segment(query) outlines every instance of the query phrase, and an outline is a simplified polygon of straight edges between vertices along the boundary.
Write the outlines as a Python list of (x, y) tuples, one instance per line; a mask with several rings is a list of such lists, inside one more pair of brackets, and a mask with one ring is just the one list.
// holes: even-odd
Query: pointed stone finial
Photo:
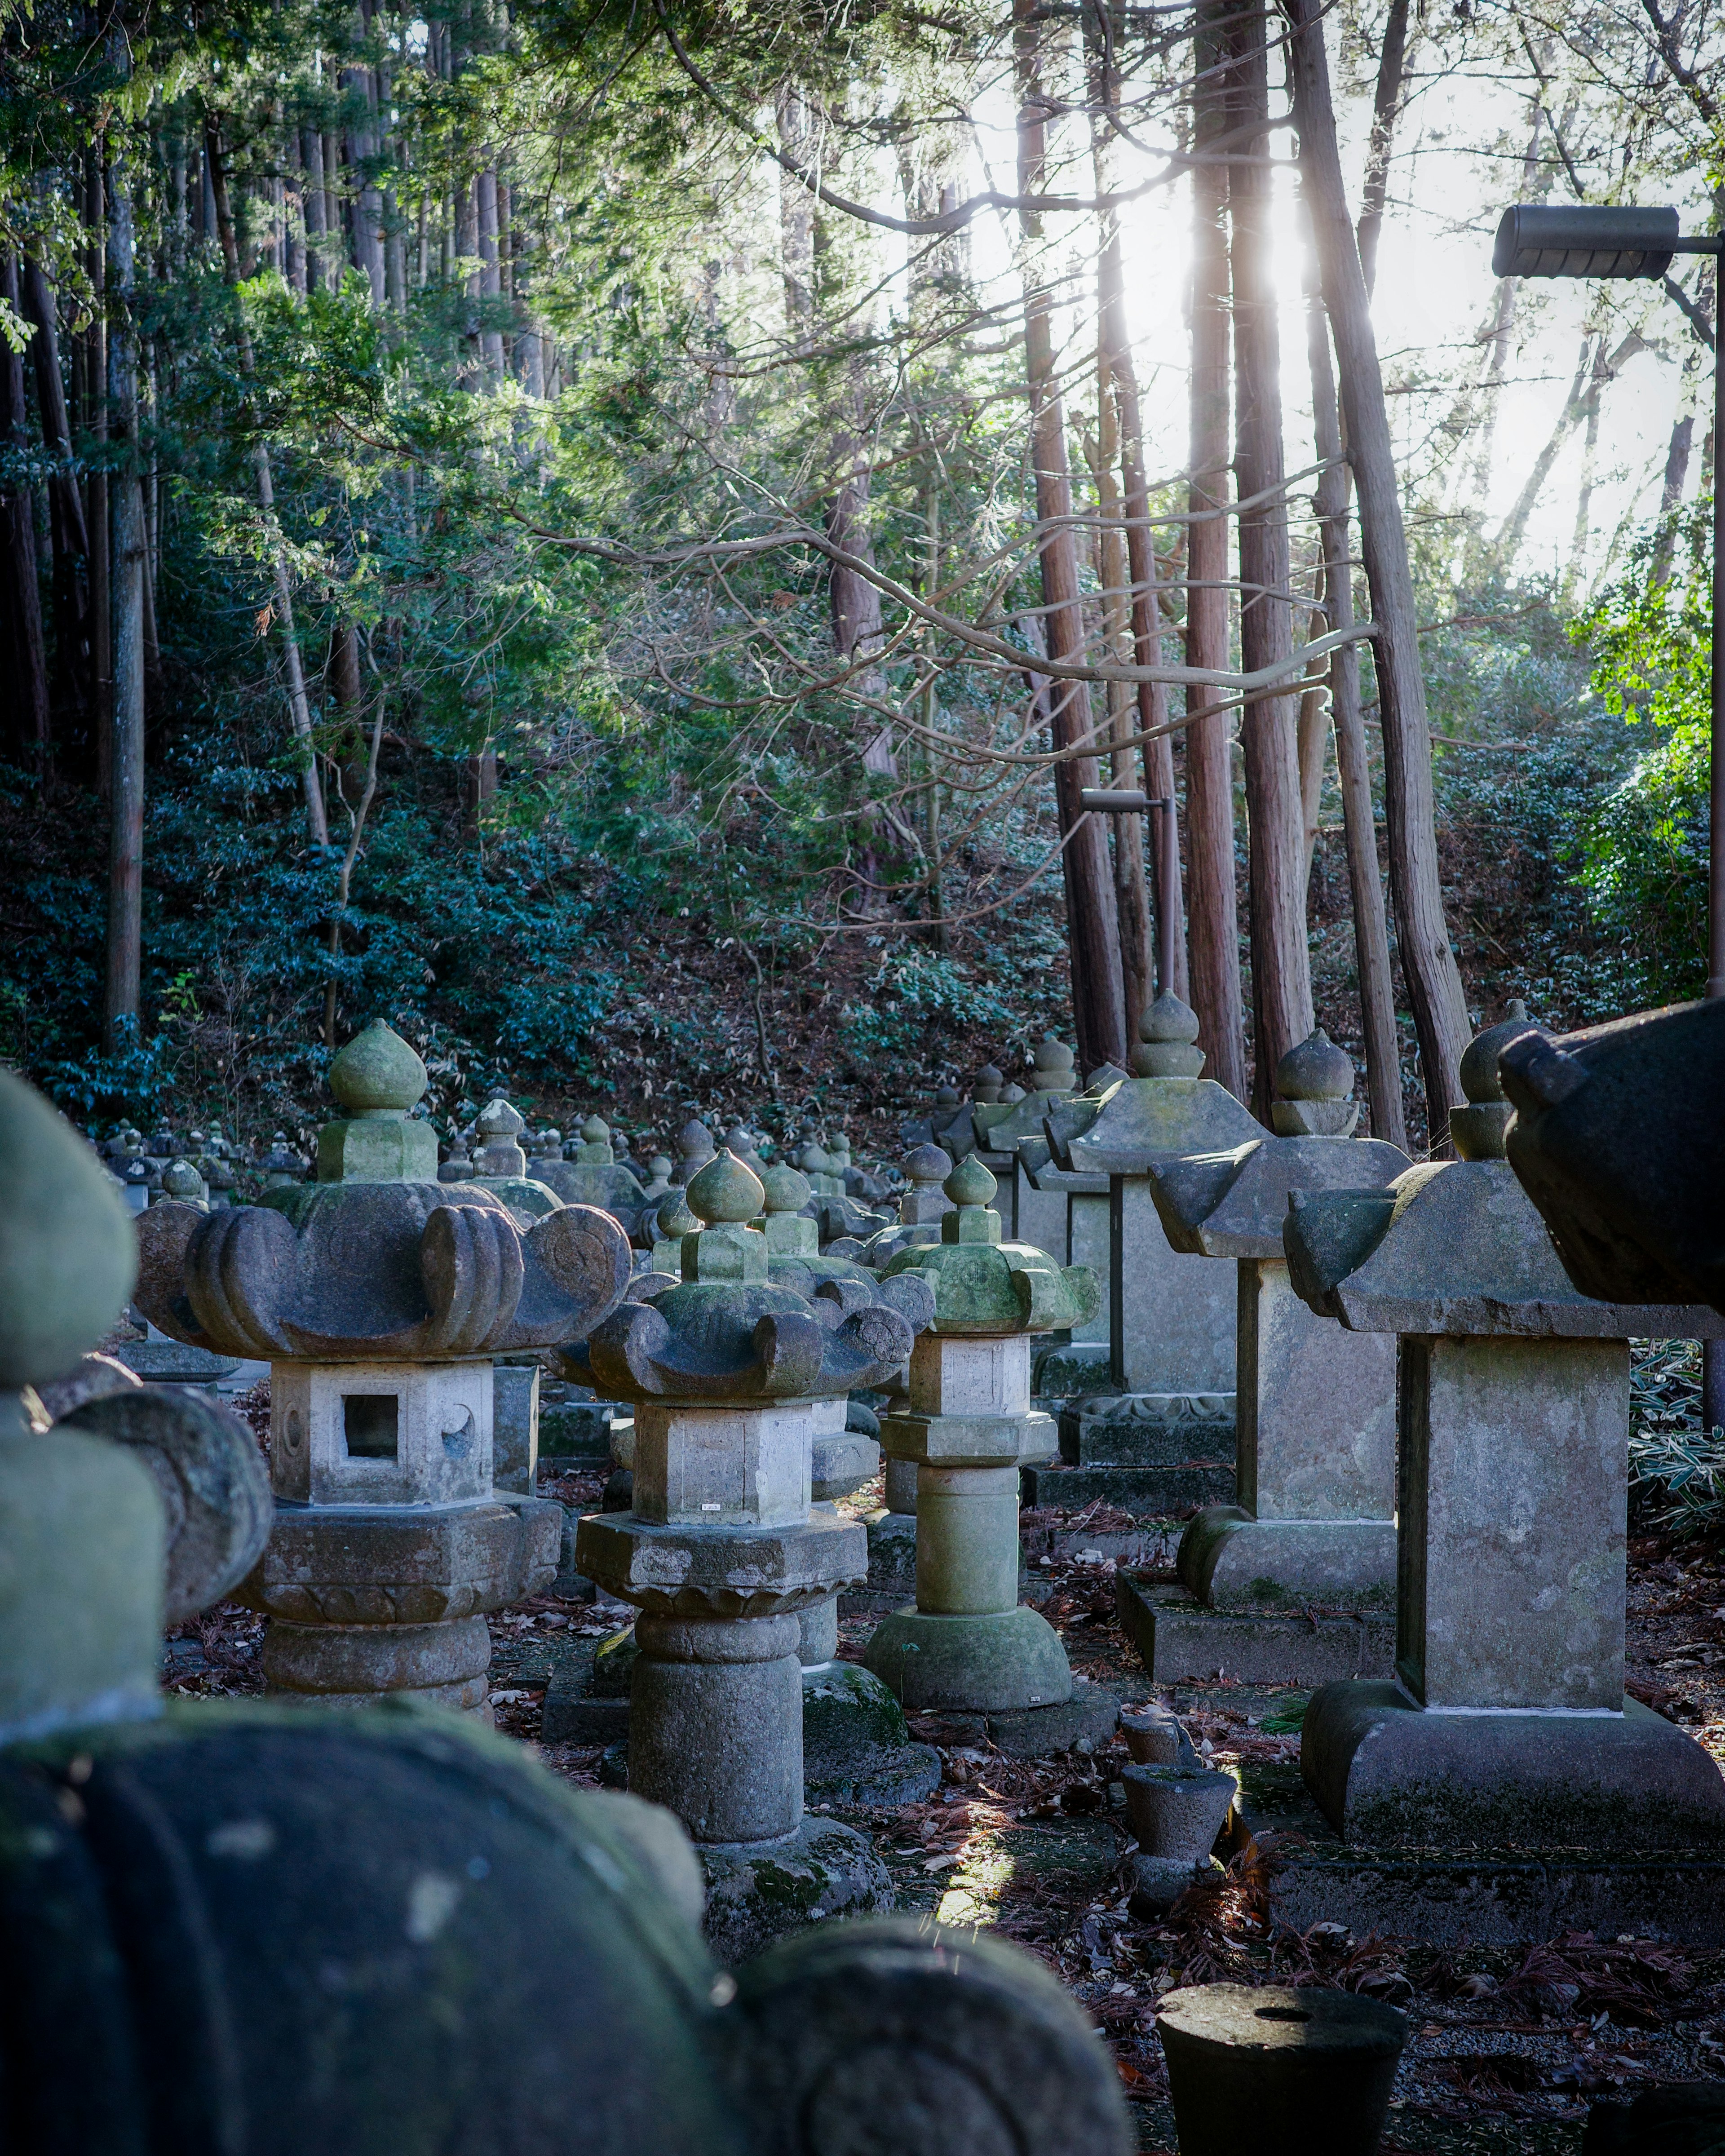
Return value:
[(1462, 1056), (1459, 1074), (1468, 1106), (1451, 1107), (1448, 1126), (1459, 1156), (1466, 1160), (1495, 1159), (1506, 1158), (1506, 1137), (1513, 1110), (1505, 1094), (1498, 1070), (1498, 1052), (1511, 1041), (1533, 1027), (1523, 1000), (1517, 998), (1509, 1001), (1504, 1019), (1477, 1034)]
[(1141, 1078), (1196, 1078), (1202, 1074), (1205, 1057), (1194, 1045), (1200, 1026), (1195, 1012), (1169, 991), (1157, 998), (1139, 1019), (1140, 1044), (1132, 1050), (1131, 1060), (1135, 1074)]
[(187, 1160), (177, 1159), (170, 1163), (162, 1174), (162, 1194), (163, 1200), (189, 1204), (207, 1211), (207, 1188), (198, 1171)]
[(727, 1151), (709, 1162), (691, 1181), (687, 1193), (689, 1206), (707, 1226), (697, 1233), (684, 1235), (681, 1250), (682, 1277), (685, 1282), (760, 1283), (768, 1279), (768, 1247), (765, 1235), (747, 1225), (762, 1214), (766, 1194), (759, 1178)]
[(905, 1171), (913, 1185), (943, 1185), (947, 1176), (954, 1172), (954, 1165), (949, 1155), (941, 1147), (931, 1142), (918, 1147), (909, 1154), (905, 1162)]
[(413, 1048), (383, 1020), (376, 1019), (341, 1050), (331, 1064), (327, 1082), (336, 1100), (354, 1116), (394, 1111), (403, 1113), (420, 1100), (429, 1082), (425, 1065)]
[(382, 1020), (373, 1020), (337, 1055), (329, 1069), (329, 1087), (349, 1113), (322, 1127), (317, 1137), (316, 1178), (321, 1183), (434, 1182), (437, 1178), (437, 1142), (429, 1122), (408, 1114), (418, 1105), (429, 1080), (425, 1066), (411, 1046)]
[(701, 1224), (690, 1209), (682, 1193), (678, 1190), (668, 1201), (660, 1206), (657, 1217), (658, 1234), (661, 1239), (672, 1239), (698, 1232)]
[(580, 1142), (574, 1148), (573, 1158), (576, 1164), (581, 1166), (608, 1166), (615, 1164), (615, 1152), (609, 1127), (601, 1117), (595, 1114), (586, 1118), (580, 1127)]
[(994, 1105), (999, 1103), (1004, 1074), (990, 1061), (983, 1065), (977, 1073), (973, 1090), (973, 1101), (983, 1105)]
[(1009, 1083), (1003, 1087), (1000, 1097), (1000, 1106), (1015, 1106), (1027, 1097), (1024, 1089), (1014, 1083)]
[(805, 1177), (793, 1167), (783, 1164), (768, 1169), (759, 1179), (764, 1194), (763, 1211), (766, 1215), (799, 1214), (812, 1195), (811, 1187)]
[(1071, 1091), (1076, 1076), (1076, 1058), (1072, 1050), (1050, 1033), (1045, 1034), (1033, 1052), (1034, 1089), (1039, 1092)]
[(495, 1139), (513, 1140), (525, 1127), (525, 1119), (507, 1100), (500, 1096), (492, 1098), (481, 1111), (477, 1119), (476, 1127), (482, 1139), (488, 1141)]
[(1277, 1098), (1271, 1105), (1271, 1123), (1279, 1136), (1350, 1137), (1359, 1122), (1359, 1105), (1350, 1098), (1356, 1073), (1351, 1059), (1320, 1028), (1281, 1057), (1273, 1079)]
[(608, 1126), (595, 1113), (586, 1119), (581, 1127), (581, 1138), (586, 1143), (603, 1143), (609, 1142), (610, 1133)]
[(953, 1209), (942, 1219), (942, 1239), (946, 1243), (999, 1244), (1003, 1224), (989, 1203), (999, 1188), (995, 1177), (973, 1152), (959, 1163), (944, 1181), (943, 1189)]
[(685, 1181), (705, 1162), (713, 1158), (716, 1150), (711, 1131), (698, 1117), (691, 1116), (679, 1132), (676, 1141), (680, 1162), (685, 1172), (683, 1178)]
[(961, 1097), (956, 1088), (949, 1085), (943, 1085), (937, 1089), (935, 1098), (937, 1110), (951, 1108), (955, 1109), (961, 1105)]
[(689, 1204), (701, 1219), (712, 1224), (746, 1223), (760, 1215), (764, 1207), (765, 1192), (760, 1178), (727, 1151), (718, 1154), (696, 1175), (686, 1189)]

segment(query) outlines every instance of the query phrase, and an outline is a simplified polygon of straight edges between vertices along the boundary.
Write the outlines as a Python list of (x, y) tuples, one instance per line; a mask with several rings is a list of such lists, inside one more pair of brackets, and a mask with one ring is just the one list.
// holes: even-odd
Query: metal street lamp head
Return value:
[(1673, 208), (1563, 206), (1522, 206), (1506, 209), (1498, 227), (1493, 256), (1493, 271), (1497, 276), (1659, 279), (1665, 275), (1679, 245), (1679, 216)]

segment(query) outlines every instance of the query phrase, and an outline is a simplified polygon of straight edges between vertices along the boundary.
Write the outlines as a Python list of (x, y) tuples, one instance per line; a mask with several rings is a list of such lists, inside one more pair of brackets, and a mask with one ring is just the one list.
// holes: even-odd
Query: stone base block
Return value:
[(1116, 1465), (1038, 1466), (1024, 1470), (1021, 1477), (1022, 1503), (1028, 1508), (1053, 1506), (1077, 1510), (1098, 1502), (1142, 1517), (1180, 1513), (1195, 1507), (1232, 1501), (1235, 1489), (1235, 1469), (1230, 1459), (1172, 1466), (1137, 1466)]
[(794, 1833), (771, 1843), (698, 1847), (708, 1889), (704, 1928), (709, 1945), (720, 1962), (734, 1967), (759, 1953), (773, 1941), (816, 1921), (889, 1912), (896, 1901), (890, 1875), (865, 1835), (838, 1821), (804, 1818)]
[(568, 1462), (572, 1466), (603, 1466), (611, 1460), (611, 1427), (614, 1419), (627, 1419), (629, 1411), (607, 1401), (542, 1403), (539, 1411), (539, 1456), (542, 1464)]
[(870, 1638), (864, 1662), (909, 1710), (971, 1710), (989, 1713), (1064, 1704), (1072, 1695), (1071, 1675), (1064, 1649), (1049, 1622), (1027, 1606), (1020, 1605), (1005, 1611), (961, 1616), (935, 1615), (908, 1609), (886, 1617)]
[(1032, 1385), (1036, 1396), (1044, 1399), (1065, 1399), (1094, 1392), (1107, 1382), (1110, 1353), (1106, 1341), (1092, 1343), (1072, 1343), (1054, 1346), (1034, 1361)]
[(883, 1511), (869, 1515), (865, 1522), (868, 1540), (868, 1570), (865, 1587), (842, 1594), (839, 1605), (841, 1616), (877, 1615), (901, 1607), (915, 1594), (916, 1521), (914, 1513)]
[(1625, 1698), (1622, 1715), (1555, 1712), (1462, 1712), (1420, 1709), (1392, 1682), (1358, 1681), (1327, 1685), (1313, 1695), (1304, 1720), (1300, 1765), (1307, 1789), (1348, 1845), (1382, 1848), (1599, 1849), (1640, 1853), (1674, 1847), (1725, 1856), (1725, 1776), (1701, 1746), (1639, 1702)]
[(578, 1524), (576, 1554), (580, 1570), (610, 1594), (658, 1614), (689, 1618), (752, 1619), (791, 1612), (843, 1589), (860, 1585), (866, 1576), (867, 1540), (862, 1524), (817, 1510), (794, 1524), (777, 1527), (727, 1527), (655, 1524), (631, 1512), (586, 1515)]
[(1192, 1460), (1234, 1461), (1235, 1455), (1235, 1399), (1231, 1394), (1196, 1396), (1142, 1394), (1094, 1397), (1070, 1402), (1059, 1418), (1060, 1456), (1069, 1466), (1176, 1466)]
[(628, 1769), (630, 1790), (676, 1813), (697, 1842), (765, 1841), (788, 1833), (802, 1810), (801, 1667), (796, 1655), (798, 1628), (793, 1614), (732, 1622), (641, 1617), (635, 1628), (639, 1649), (631, 1673)]
[(1129, 1913), (1138, 1921), (1157, 1922), (1166, 1916), (1180, 1895), (1199, 1877), (1219, 1876), (1224, 1868), (1213, 1857), (1195, 1869), (1189, 1861), (1135, 1851), (1130, 1858)]
[(876, 1440), (860, 1432), (846, 1430), (831, 1435), (817, 1435), (811, 1443), (811, 1502), (829, 1502), (853, 1494), (880, 1473), (881, 1450)]
[(1393, 1520), (1262, 1520), (1237, 1506), (1209, 1507), (1189, 1522), (1176, 1560), (1182, 1583), (1197, 1601), (1215, 1609), (1266, 1609), (1291, 1604), (1389, 1611), (1394, 1609), (1396, 1572), (1395, 1527)]
[(485, 1703), (490, 1656), (490, 1634), (482, 1617), (475, 1616), (444, 1623), (388, 1625), (303, 1625), (275, 1620), (266, 1630), (259, 1664), (269, 1691), (336, 1702), (372, 1700), (386, 1694), (402, 1693), (468, 1708)]
[(901, 1706), (880, 1679), (854, 1664), (835, 1660), (803, 1671), (803, 1732), (805, 1804), (819, 1802), (885, 1805), (920, 1801), (939, 1786), (942, 1770), (939, 1755), (930, 1745), (912, 1743)]
[(270, 1544), (234, 1599), (291, 1625), (392, 1630), (465, 1619), (515, 1602), (549, 1585), (558, 1568), (563, 1512), (552, 1500), (519, 1499), (441, 1507), (395, 1510), (381, 1507), (277, 1504)]
[(1307, 1618), (1278, 1612), (1212, 1610), (1197, 1603), (1182, 1589), (1144, 1584), (1127, 1573), (1116, 1573), (1116, 1599), (1122, 1629), (1158, 1683), (1212, 1682), (1224, 1677), (1250, 1685), (1313, 1687), (1340, 1679), (1387, 1676), (1394, 1666), (1395, 1619), (1389, 1612)]
[(990, 1743), (1009, 1756), (1030, 1758), (1056, 1756), (1086, 1743), (1096, 1749), (1107, 1742), (1119, 1723), (1121, 1702), (1110, 1691), (1075, 1679), (1070, 1700), (1050, 1707), (993, 1712), (930, 1712), (916, 1717), (916, 1732), (932, 1743), (947, 1748)]
[(629, 1729), (629, 1705), (628, 1699), (598, 1698), (585, 1689), (573, 1671), (562, 1671), (553, 1678), (542, 1707), (542, 1742), (603, 1747), (626, 1743)]

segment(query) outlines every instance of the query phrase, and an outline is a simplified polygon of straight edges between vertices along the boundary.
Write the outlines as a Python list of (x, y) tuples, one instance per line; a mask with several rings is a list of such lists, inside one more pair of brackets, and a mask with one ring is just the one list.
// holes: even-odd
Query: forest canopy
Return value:
[[(388, 1016), (427, 1053), (442, 1105), (491, 1084), (656, 1116), (660, 1101), (825, 1096), (875, 1108), (1072, 1031), (1085, 1068), (1125, 1061), (1158, 988), (1192, 1004), (1212, 1075), (1262, 1105), (1279, 1055), (1321, 1022), (1364, 1065), (1378, 1134), (1437, 1138), (1467, 1032), (1517, 993), (1558, 1024), (1699, 992), (1705, 973), (1713, 261), (1681, 256), (1663, 278), (1563, 286), (1490, 276), (1491, 231), (1509, 203), (1675, 203), (1691, 232), (1716, 228), (1722, 44), (1705, 10), (1622, 4), (960, 7), (262, 3), (224, 8), (0, 6), (0, 627), (7, 679), (0, 788), (8, 856), (0, 1050), (81, 1117), (151, 1116), (177, 1103), (259, 1130), (309, 1109), (331, 1053), (371, 1016)], [(1174, 803), (1168, 817), (1085, 810), (1099, 786)]]

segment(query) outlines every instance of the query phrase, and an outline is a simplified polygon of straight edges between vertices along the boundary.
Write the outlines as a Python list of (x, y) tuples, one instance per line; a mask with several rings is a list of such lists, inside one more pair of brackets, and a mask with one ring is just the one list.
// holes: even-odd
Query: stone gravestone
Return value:
[(1138, 1512), (1174, 1512), (1190, 1503), (1230, 1500), (1235, 1494), (1235, 1344), (1237, 1284), (1232, 1260), (1183, 1256), (1171, 1248), (1155, 1205), (1151, 1168), (1185, 1155), (1233, 1148), (1268, 1133), (1220, 1085), (1203, 1077), (1195, 1015), (1174, 996), (1163, 994), (1144, 1014), (1132, 1060), (1136, 1075), (1115, 1086), (1093, 1108), (1073, 1103), (1046, 1116), (1045, 1131), (1060, 1167), (1110, 1177), (1110, 1390), (1071, 1400), (1060, 1415), (1060, 1466), (1036, 1471), (1026, 1485), (1032, 1503), (1076, 1507), (1101, 1500)]
[(1051, 1419), (1030, 1409), (1030, 1337), (1083, 1317), (1100, 1297), (1092, 1276), (1058, 1268), (1039, 1249), (1003, 1242), (992, 1175), (974, 1154), (954, 1168), (945, 1186), (954, 1209), (942, 1222), (940, 1244), (908, 1246), (888, 1262), (887, 1280), (919, 1275), (934, 1291), (934, 1320), (911, 1351), (907, 1405), (882, 1419), (882, 1445), (891, 1456), (917, 1464), (916, 1606), (885, 1617), (870, 1640), (865, 1662), (910, 1707), (974, 1717), (999, 1748), (1027, 1756), (1067, 1748), (1081, 1737), (1105, 1739), (1117, 1717), (1118, 1702), (1096, 1687), (1076, 1685), (1060, 1638), (1040, 1614), (1019, 1603), (1019, 1475), (1024, 1465), (1051, 1454), (1056, 1440)]
[(811, 1503), (811, 1442), (814, 1404), (878, 1382), (910, 1354), (915, 1327), (860, 1282), (824, 1282), (814, 1303), (771, 1280), (765, 1235), (748, 1225), (765, 1205), (760, 1179), (723, 1153), (692, 1178), (686, 1197), (702, 1227), (682, 1239), (680, 1282), (647, 1304), (626, 1303), (590, 1336), (588, 1358), (603, 1390), (636, 1406), (632, 1510), (583, 1518), (576, 1546), (581, 1571), (638, 1610), (629, 1722), (629, 1787), (676, 1812), (702, 1850), (711, 1895), (710, 1931), (739, 1953), (814, 1917), (887, 1905), (887, 1876), (863, 1837), (834, 1822), (803, 1818), (803, 1698), (799, 1614), (865, 1577), (865, 1530)]
[[(1612, 1874), (1611, 1865), (1665, 1851), (1668, 1894), (1694, 1899), (1675, 1851), (1725, 1853), (1725, 1778), (1700, 1745), (1624, 1691), (1629, 1336), (1705, 1337), (1725, 1333), (1725, 1319), (1697, 1306), (1629, 1307), (1580, 1296), (1566, 1277), (1548, 1233), (1503, 1156), (1509, 1112), (1496, 1067), (1498, 1048), (1527, 1029), (1515, 1019), (1476, 1039), (1461, 1066), (1469, 1106), (1452, 1111), (1450, 1126), (1461, 1159), (1409, 1168), (1385, 1192), (1295, 1194), (1285, 1235), (1294, 1286), (1313, 1308), (1353, 1331), (1398, 1335), (1400, 1357), (1398, 1637), (1395, 1681), (1331, 1683), (1313, 1694), (1301, 1732), (1301, 1773), (1324, 1812), (1351, 1845), (1530, 1850), (1540, 1857), (1547, 1918), (1561, 1925), (1565, 1905), (1609, 1931), (1641, 1928), (1647, 1881)], [(1607, 1862), (1565, 1867), (1564, 1851), (1604, 1852)]]
[[(1051, 1116), (1074, 1132), (1087, 1127), (1111, 1090), (1131, 1075), (1106, 1063), (1089, 1075), (1084, 1095), (1060, 1097), (1044, 1114), (1042, 1135), (1019, 1141), (1017, 1171), (1044, 1197), (1065, 1204), (1065, 1244), (1051, 1254), (1069, 1265), (1085, 1265), (1104, 1284), (1109, 1279), (1111, 1222), (1110, 1179), (1099, 1171), (1070, 1169), (1055, 1158), (1047, 1132)], [(1037, 1356), (1032, 1388), (1057, 1413), (1069, 1398), (1086, 1396), (1108, 1386), (1113, 1365), (1110, 1297), (1104, 1293), (1094, 1314), (1073, 1330), (1050, 1342)]]
[[(708, 2156), (851, 2145), (871, 2136), (908, 2156), (992, 2156), (1004, 2144), (1054, 2156), (1124, 2156), (1133, 2143), (1115, 2072), (1084, 2016), (1036, 1962), (999, 1943), (899, 1921), (824, 1928), (729, 1974), (701, 1941), (701, 1881), (671, 1818), (630, 1798), (574, 1790), (460, 1719), (405, 1700), (368, 1716), (162, 1700), (156, 1686), (166, 1582), (197, 1607), (267, 1521), (267, 1493), (241, 1529), (244, 1471), (233, 1418), (208, 1401), (137, 1392), (88, 1404), (121, 1421), (100, 1432), (73, 1418), (44, 1430), (44, 1401), (79, 1384), (80, 1358), (113, 1322), (131, 1289), (133, 1246), (122, 1204), (99, 1164), (41, 1098), (0, 1072), (0, 1922), (9, 1979), (3, 2055), (8, 2140), (29, 2151), (171, 2152), (246, 2147), (430, 2156), (483, 2148), (559, 2156), (578, 2138), (588, 2156)], [(201, 1491), (221, 1498), (170, 1539), (166, 1516)]]
[(473, 1158), (473, 1171), (462, 1187), (490, 1192), (524, 1223), (547, 1216), (565, 1202), (557, 1191), (529, 1174), (526, 1152), (519, 1140), (526, 1127), (525, 1119), (508, 1100), (495, 1096), (480, 1112), (475, 1127), (478, 1142)]
[(425, 1068), (406, 1042), (378, 1021), (352, 1040), (331, 1065), (330, 1086), (347, 1113), (320, 1132), (317, 1183), (267, 1193), (264, 1204), (205, 1214), (167, 1204), (143, 1216), (139, 1308), (171, 1335), (194, 1346), (269, 1358), (271, 1368), (271, 1468), (278, 1513), (270, 1545), (240, 1596), (270, 1617), (261, 1664), (272, 1690), (353, 1702), (399, 1691), (458, 1706), (486, 1719), (490, 1636), (482, 1615), (543, 1585), (557, 1568), (561, 1507), (530, 1498), (500, 1503), (494, 1487), (493, 1357), (552, 1346), (581, 1331), (619, 1297), (628, 1277), (627, 1240), (604, 1214), (560, 1205), (529, 1227), (480, 1183), (439, 1184), (433, 1132), (407, 1113), (425, 1087)]
[(609, 1130), (603, 1120), (595, 1115), (584, 1121), (572, 1161), (546, 1162), (543, 1179), (566, 1203), (594, 1205), (611, 1214), (632, 1235), (639, 1220), (646, 1199), (639, 1181), (629, 1168), (617, 1162)]
[(988, 1120), (985, 1137), (978, 1136), (978, 1155), (997, 1180), (1004, 1194), (1003, 1225), (1010, 1240), (1040, 1248), (1058, 1260), (1066, 1249), (1065, 1194), (1041, 1193), (1019, 1169), (1019, 1148), (1022, 1140), (1043, 1140), (1043, 1119), (1050, 1107), (1076, 1091), (1076, 1060), (1070, 1049), (1050, 1033), (1037, 1045), (1033, 1055), (1033, 1091)]
[(1350, 1332), (1304, 1304), (1291, 1285), (1281, 1233), (1293, 1194), (1386, 1186), (1410, 1165), (1398, 1147), (1346, 1135), (1358, 1116), (1350, 1060), (1320, 1033), (1289, 1052), (1277, 1068), (1272, 1116), (1280, 1133), (1226, 1152), (1153, 1165), (1152, 1186), (1170, 1246), (1194, 1258), (1231, 1258), (1238, 1264), (1238, 1502), (1202, 1510), (1186, 1527), (1177, 1562), (1183, 1591), (1119, 1582), (1122, 1615), (1158, 1683), (1229, 1676), (1244, 1683), (1310, 1686), (1338, 1676), (1389, 1675), (1394, 1655), (1396, 1350), (1389, 1336)]

